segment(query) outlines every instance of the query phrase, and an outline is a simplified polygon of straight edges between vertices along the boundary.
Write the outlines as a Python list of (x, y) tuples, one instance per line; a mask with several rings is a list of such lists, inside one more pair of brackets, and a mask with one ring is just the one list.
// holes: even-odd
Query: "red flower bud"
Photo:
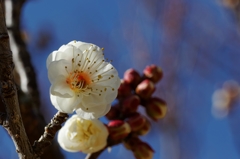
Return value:
[(132, 69), (127, 69), (129, 70), (125, 71), (124, 76), (124, 81), (129, 84), (134, 88), (138, 85), (141, 80), (141, 76), (140, 75), (136, 70)]
[(114, 121), (110, 121), (108, 125), (109, 133), (109, 137), (114, 140), (121, 140), (128, 136), (128, 135), (131, 131), (131, 129), (129, 125), (129, 124), (121, 120), (112, 120)]
[(121, 84), (118, 90), (118, 94), (117, 98), (120, 99), (118, 98), (129, 96), (131, 93), (131, 86), (125, 82), (126, 81), (121, 80)]
[(145, 99), (149, 99), (155, 90), (155, 87), (153, 82), (147, 79), (143, 81), (137, 86), (136, 90), (136, 94), (140, 96), (141, 98), (147, 100)]
[(157, 120), (162, 118), (166, 115), (167, 111), (167, 107), (166, 102), (161, 99), (154, 97), (156, 98), (151, 98), (147, 103), (146, 107), (146, 111), (149, 117), (150, 117), (154, 120), (156, 121)]
[(123, 141), (123, 145), (124, 145), (126, 149), (131, 150), (136, 146), (137, 146), (139, 142), (142, 142), (138, 137), (134, 136), (130, 137), (132, 138), (128, 138)]
[(139, 142), (135, 147), (134, 146), (132, 150), (134, 154), (134, 155), (136, 158), (137, 159), (152, 159), (154, 151), (147, 143), (143, 142)]
[(118, 119), (118, 118), (120, 114), (120, 108), (118, 104), (117, 104), (113, 106), (112, 106), (110, 110), (105, 116), (106, 116), (108, 120), (113, 120)]
[(140, 130), (144, 125), (146, 121), (146, 118), (140, 114), (139, 113), (135, 113), (135, 114), (128, 118), (126, 122), (130, 125), (132, 131), (135, 132)]
[(161, 68), (155, 65), (148, 65), (150, 66), (146, 66), (146, 67), (143, 72), (144, 72), (144, 76), (148, 79), (152, 81), (153, 83), (157, 83), (158, 81), (162, 79), (163, 75), (163, 73)]
[(130, 114), (136, 112), (140, 103), (140, 98), (136, 95), (132, 95), (130, 96), (123, 101), (122, 108), (122, 112), (127, 115), (128, 114)]
[(145, 123), (144, 124), (136, 133), (139, 135), (145, 135), (149, 132), (151, 128), (151, 124), (149, 120), (146, 119)]

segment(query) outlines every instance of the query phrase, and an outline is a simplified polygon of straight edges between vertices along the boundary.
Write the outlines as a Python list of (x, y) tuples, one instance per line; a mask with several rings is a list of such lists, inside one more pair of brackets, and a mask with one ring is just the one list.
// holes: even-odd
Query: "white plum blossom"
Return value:
[(108, 131), (105, 125), (99, 120), (95, 119), (91, 120), (87, 120), (80, 118), (76, 115), (73, 115), (65, 124), (60, 130), (58, 134), (58, 141), (61, 147), (65, 150), (71, 152), (76, 152), (91, 153), (96, 152), (102, 149), (106, 146), (107, 143)]
[(98, 118), (105, 115), (109, 110), (111, 106), (111, 102), (115, 99), (117, 95), (117, 91), (120, 85), (120, 81), (117, 70), (108, 62), (104, 59), (104, 55), (101, 48), (93, 44), (76, 41), (72, 41), (66, 45), (61, 46), (58, 50), (51, 53), (47, 59), (48, 76), (51, 84), (50, 91), (50, 97), (51, 101), (55, 108), (62, 112), (67, 113), (71, 113), (76, 110), (77, 114), (82, 118), (87, 119), (93, 119)]

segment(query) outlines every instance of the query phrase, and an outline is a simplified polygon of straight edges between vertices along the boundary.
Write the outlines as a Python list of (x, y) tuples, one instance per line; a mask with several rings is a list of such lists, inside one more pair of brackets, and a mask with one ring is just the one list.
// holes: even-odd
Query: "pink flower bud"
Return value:
[(149, 117), (150, 117), (154, 120), (156, 121), (157, 120), (162, 118), (166, 115), (167, 111), (167, 107), (166, 102), (161, 99), (154, 97), (156, 98), (151, 98), (148, 102), (146, 106), (146, 111)]
[(151, 124), (149, 120), (146, 119), (145, 123), (144, 124), (136, 133), (139, 135), (145, 135), (149, 132), (151, 128)]
[(139, 142), (136, 146), (132, 148), (132, 150), (136, 159), (152, 159), (154, 151), (147, 143), (143, 142)]
[(144, 125), (146, 121), (146, 118), (138, 113), (135, 113), (135, 114), (128, 118), (126, 122), (130, 125), (132, 131), (135, 132), (141, 129)]
[(130, 96), (123, 101), (122, 108), (122, 112), (127, 115), (128, 114), (130, 114), (136, 112), (140, 103), (140, 98), (136, 95), (132, 95)]
[(149, 99), (155, 90), (155, 87), (153, 82), (147, 79), (146, 79), (139, 84), (138, 85), (136, 89), (136, 94), (140, 96), (141, 98), (146, 100)]
[(146, 67), (143, 72), (144, 72), (144, 76), (148, 79), (152, 81), (153, 83), (157, 83), (158, 81), (162, 79), (163, 75), (163, 73), (161, 68), (155, 65), (148, 65), (150, 66), (146, 66)]
[(112, 120), (114, 121), (110, 121), (108, 125), (109, 133), (109, 137), (114, 140), (121, 140), (128, 136), (128, 135), (131, 131), (131, 129), (129, 125), (129, 124), (121, 120)]
[(105, 116), (106, 116), (108, 120), (113, 120), (118, 119), (118, 118), (120, 114), (120, 108), (118, 104), (117, 104), (113, 106), (112, 106), (110, 110)]
[(140, 75), (136, 70), (132, 69), (127, 69), (129, 70), (125, 71), (124, 76), (124, 81), (129, 84), (134, 88), (138, 85), (141, 80), (141, 76)]
[(117, 97), (118, 99), (124, 97), (129, 96), (131, 93), (131, 86), (124, 81), (122, 79), (121, 82), (120, 86), (118, 90), (118, 96)]
[(136, 136), (131, 136), (131, 138), (128, 138), (123, 141), (123, 145), (124, 145), (126, 149), (131, 150), (136, 146), (137, 146), (139, 142), (143, 142)]

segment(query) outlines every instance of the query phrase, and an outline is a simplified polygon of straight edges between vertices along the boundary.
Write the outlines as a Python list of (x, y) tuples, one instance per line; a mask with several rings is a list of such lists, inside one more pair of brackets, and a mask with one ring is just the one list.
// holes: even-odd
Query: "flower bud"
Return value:
[(109, 112), (105, 115), (108, 120), (113, 120), (118, 119), (118, 118), (120, 114), (120, 108), (118, 104), (117, 104), (113, 106), (112, 106)]
[(135, 132), (141, 129), (144, 125), (146, 121), (146, 118), (140, 114), (139, 113), (135, 113), (135, 114), (128, 118), (126, 122), (130, 125), (132, 131)]
[(133, 153), (136, 158), (137, 159), (152, 159), (154, 151), (147, 143), (143, 142), (139, 142), (135, 147), (134, 146), (132, 150), (133, 152)]
[(121, 120), (112, 120), (114, 121), (110, 121), (108, 125), (109, 133), (109, 137), (114, 140), (119, 140), (123, 139), (131, 132), (131, 128), (130, 128), (129, 124)]
[(123, 145), (124, 145), (126, 149), (131, 150), (136, 146), (137, 146), (139, 142), (143, 142), (136, 136), (131, 136), (131, 137), (126, 139), (123, 141)]
[(140, 98), (136, 95), (132, 95), (130, 96), (123, 101), (122, 108), (122, 112), (127, 115), (128, 114), (130, 114), (136, 112), (140, 103)]
[(93, 153), (103, 149), (107, 144), (107, 140), (109, 133), (106, 126), (99, 120), (95, 119), (91, 120), (87, 120), (83, 119), (76, 115), (73, 115), (65, 124), (60, 130), (58, 134), (58, 142), (63, 149), (70, 152), (78, 152), (80, 151), (84, 153)]
[(138, 85), (136, 89), (136, 94), (140, 96), (141, 98), (146, 100), (149, 99), (155, 90), (155, 87), (153, 82), (147, 79), (146, 79), (139, 84)]
[(141, 76), (140, 75), (136, 70), (132, 69), (128, 69), (124, 74), (124, 81), (129, 84), (134, 88), (138, 85), (141, 80)]
[(117, 98), (120, 99), (118, 98), (129, 96), (131, 93), (131, 86), (127, 83), (125, 81), (121, 80), (121, 82), (120, 86), (118, 90), (118, 93)]
[(166, 115), (167, 111), (167, 107), (166, 102), (161, 99), (154, 97), (156, 98), (151, 98), (148, 102), (146, 106), (146, 111), (149, 117), (150, 117), (154, 120), (156, 121), (157, 120), (162, 118)]
[(145, 123), (144, 124), (136, 133), (139, 135), (145, 135), (149, 132), (151, 128), (151, 124), (149, 120), (146, 119)]
[(143, 72), (144, 72), (144, 76), (148, 79), (152, 81), (153, 83), (157, 83), (158, 81), (162, 79), (163, 75), (163, 73), (161, 68), (155, 65), (148, 65), (150, 66), (146, 66), (146, 67)]

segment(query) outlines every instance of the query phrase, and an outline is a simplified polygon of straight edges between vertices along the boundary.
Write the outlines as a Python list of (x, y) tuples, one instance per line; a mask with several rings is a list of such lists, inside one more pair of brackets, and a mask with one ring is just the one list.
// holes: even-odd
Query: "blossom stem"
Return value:
[(68, 114), (60, 112), (56, 112), (58, 113), (53, 117), (51, 121), (45, 128), (44, 134), (41, 136), (39, 140), (34, 142), (33, 148), (35, 153), (39, 156), (41, 156), (46, 148), (51, 145), (52, 140), (53, 140), (55, 135), (57, 131), (61, 129), (62, 126), (60, 125), (63, 123), (68, 119)]

